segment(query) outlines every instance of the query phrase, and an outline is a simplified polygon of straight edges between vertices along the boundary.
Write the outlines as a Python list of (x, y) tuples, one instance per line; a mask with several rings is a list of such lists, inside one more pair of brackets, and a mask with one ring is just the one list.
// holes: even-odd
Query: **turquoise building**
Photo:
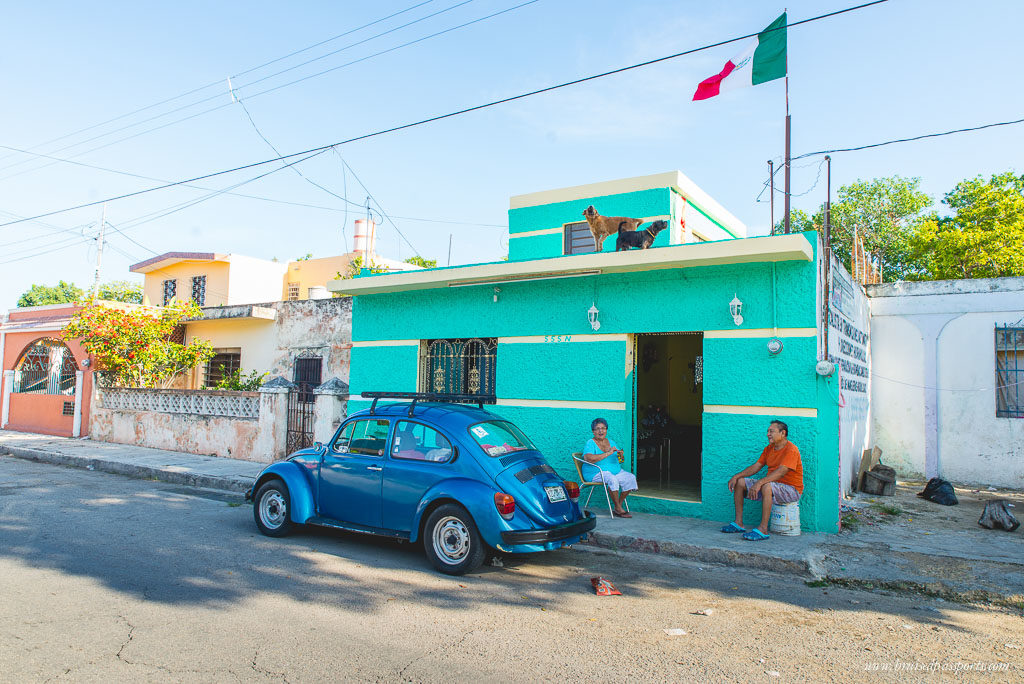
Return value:
[[(353, 295), (350, 410), (363, 407), (357, 395), (364, 391), (450, 391), (496, 395), (493, 411), (519, 424), (565, 478), (576, 479), (571, 454), (583, 450), (593, 417), (605, 417), (610, 435), (625, 451), (625, 467), (637, 475), (641, 490), (629, 500), (633, 510), (728, 521), (733, 515), (726, 479), (754, 461), (766, 443), (765, 432), (770, 419), (784, 420), (803, 457), (805, 491), (800, 505), (804, 530), (836, 532), (839, 520), (839, 415), (832, 380), (814, 373), (821, 349), (821, 265), (814, 233), (747, 238), (745, 226), (682, 174), (675, 172), (515, 196), (509, 204), (509, 261), (361, 277), (329, 284), (331, 291)], [(592, 204), (602, 216), (624, 216), (669, 222), (649, 250), (614, 251), (614, 235), (597, 251), (582, 212)], [(751, 523), (759, 517), (759, 507), (751, 502), (746, 510)]]

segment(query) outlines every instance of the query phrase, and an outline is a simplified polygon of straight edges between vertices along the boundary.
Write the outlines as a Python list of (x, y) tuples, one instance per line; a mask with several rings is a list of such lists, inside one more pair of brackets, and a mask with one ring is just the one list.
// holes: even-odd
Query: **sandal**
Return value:
[(770, 535), (761, 532), (758, 528), (754, 528), (749, 531), (743, 534), (742, 538), (749, 541), (758, 541), (770, 539)]
[(731, 522), (721, 528), (721, 532), (726, 533), (744, 533), (748, 531), (746, 529), (738, 525), (734, 522)]
[(632, 515), (628, 512), (626, 512), (620, 513), (616, 511), (614, 512), (613, 513), (614, 517), (623, 518), (632, 518)]

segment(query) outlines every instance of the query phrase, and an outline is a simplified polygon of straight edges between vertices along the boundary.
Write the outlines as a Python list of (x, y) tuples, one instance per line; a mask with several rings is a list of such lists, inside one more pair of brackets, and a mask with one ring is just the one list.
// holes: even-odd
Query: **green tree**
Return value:
[(242, 374), (241, 369), (237, 369), (229, 372), (223, 364), (219, 364), (219, 369), (221, 373), (221, 379), (213, 386), (207, 389), (238, 391), (256, 391), (263, 385), (268, 374), (267, 372), (261, 373), (255, 370), (246, 375)]
[(413, 256), (405, 260), (406, 263), (422, 267), (423, 268), (434, 268), (438, 265), (436, 260), (429, 260), (417, 255), (418, 256)]
[(179, 374), (200, 365), (213, 356), (212, 346), (207, 340), (193, 339), (187, 346), (170, 340), (176, 328), (184, 318), (199, 318), (202, 314), (198, 306), (190, 302), (176, 304), (160, 309), (92, 304), (76, 312), (62, 333), (64, 339), (77, 339), (86, 351), (95, 357), (98, 370), (108, 372), (115, 385), (125, 387), (165, 387)]
[(114, 281), (101, 285), (98, 292), (98, 299), (103, 300), (139, 304), (143, 304), (143, 287), (141, 283), (135, 283), (123, 280), (121, 281)]
[(960, 182), (942, 200), (953, 212), (953, 216), (943, 217), (934, 214), (921, 222), (913, 239), (913, 245), (926, 265), (928, 277), (936, 279), (1024, 276), (1024, 177), (1006, 172), (992, 175), (987, 181), (981, 176)]
[(83, 290), (71, 283), (60, 280), (56, 286), (50, 286), (34, 284), (25, 292), (21, 295), (17, 303), (17, 307), (25, 307), (69, 303), (80, 301), (84, 294)]
[(296, 261), (307, 261), (312, 259), (313, 258), (313, 254), (312, 253), (308, 253), (303, 256), (296, 258)]
[[(883, 280), (888, 281), (926, 277), (926, 267), (914, 242), (917, 226), (921, 220), (921, 212), (932, 204), (931, 198), (919, 189), (920, 179), (894, 176), (853, 183), (839, 188), (837, 201), (831, 206), (831, 242), (833, 254), (850, 269), (854, 233), (863, 240), (865, 249), (881, 267)], [(792, 231), (820, 230), (824, 223), (824, 208), (822, 205), (812, 217), (800, 210), (791, 211), (791, 227)]]

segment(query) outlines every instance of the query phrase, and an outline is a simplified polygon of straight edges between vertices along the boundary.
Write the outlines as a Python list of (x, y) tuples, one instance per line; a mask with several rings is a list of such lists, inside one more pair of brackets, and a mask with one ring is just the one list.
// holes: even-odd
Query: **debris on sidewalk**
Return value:
[(983, 513), (978, 522), (979, 525), (988, 529), (1002, 529), (1008, 531), (1015, 531), (1020, 525), (1020, 523), (1011, 512), (1008, 508), (1013, 505), (1004, 500), (997, 500), (986, 503)]
[(947, 506), (957, 505), (959, 503), (954, 491), (952, 484), (948, 481), (938, 477), (934, 477), (929, 480), (922, 492), (918, 493), (918, 497)]
[(694, 612), (693, 614), (697, 615), (710, 616), (714, 614), (714, 610), (710, 608), (706, 608)]
[(591, 582), (597, 595), (600, 596), (621, 595), (621, 592), (617, 590), (611, 582), (601, 577), (592, 577)]
[(667, 628), (663, 630), (666, 635), (671, 636), (680, 636), (689, 634), (685, 630), (678, 628)]

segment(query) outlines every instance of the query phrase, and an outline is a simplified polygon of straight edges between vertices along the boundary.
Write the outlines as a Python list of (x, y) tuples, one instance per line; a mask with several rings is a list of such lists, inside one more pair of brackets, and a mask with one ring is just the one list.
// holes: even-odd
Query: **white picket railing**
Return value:
[(260, 396), (258, 392), (247, 392), (192, 390), (170, 390), (139, 388), (107, 388), (99, 391), (99, 403), (101, 408), (110, 410), (133, 411), (145, 411), (162, 413), (233, 417), (256, 420), (259, 416)]

